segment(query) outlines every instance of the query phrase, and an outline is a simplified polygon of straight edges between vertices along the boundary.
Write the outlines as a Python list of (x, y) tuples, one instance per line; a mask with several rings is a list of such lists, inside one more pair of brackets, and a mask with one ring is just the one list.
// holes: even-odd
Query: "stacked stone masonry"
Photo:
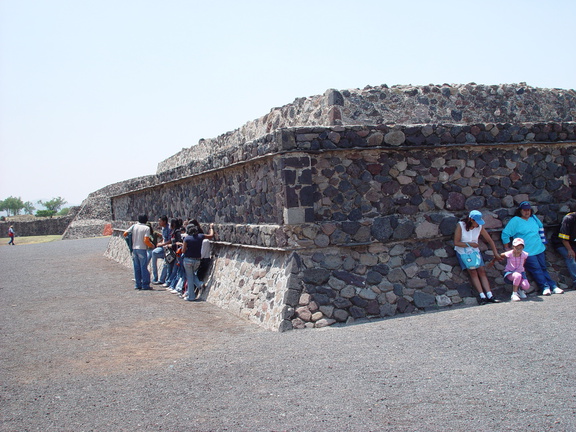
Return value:
[[(280, 129), (244, 146), (225, 148), (188, 166), (172, 168), (111, 199), (116, 228), (126, 228), (141, 212), (156, 217), (164, 214), (216, 223), (218, 239), (214, 246), (216, 257), (205, 299), (270, 329), (317, 327), (476, 302), (466, 275), (458, 268), (451, 240), (457, 220), (474, 208), (486, 214), (487, 225), (499, 247), (499, 231), (521, 201), (528, 199), (538, 207), (538, 214), (551, 229), (567, 209), (566, 204), (576, 198), (576, 135), (574, 122), (500, 123), (298, 127)], [(112, 241), (107, 254), (120, 261), (125, 245)], [(562, 260), (552, 252), (548, 256), (562, 283)], [(498, 264), (488, 274), (498, 287), (504, 286)]]
[(291, 127), (314, 126), (394, 124), (439, 124), (452, 123), (470, 125), (477, 123), (484, 124), (496, 123), (505, 124), (517, 124), (531, 122), (576, 122), (576, 94), (574, 90), (534, 88), (525, 84), (484, 85), (470, 84), (413, 86), (409, 85), (386, 86), (368, 86), (363, 89), (328, 90), (322, 95), (296, 99), (293, 103), (271, 110), (267, 115), (247, 123), (240, 128), (213, 139), (202, 140), (195, 146), (185, 149), (158, 164), (158, 173), (186, 166), (227, 149), (239, 148), (248, 143), (258, 140), (265, 153), (268, 138), (262, 138), (277, 131)]
[[(4, 238), (8, 238), (8, 229), (12, 225), (17, 237), (22, 236), (33, 236), (56, 235), (62, 235), (69, 225), (73, 218), (73, 214), (64, 217), (40, 218), (36, 220), (20, 221), (0, 221), (0, 237)], [(75, 209), (77, 208), (72, 208), (72, 213)]]

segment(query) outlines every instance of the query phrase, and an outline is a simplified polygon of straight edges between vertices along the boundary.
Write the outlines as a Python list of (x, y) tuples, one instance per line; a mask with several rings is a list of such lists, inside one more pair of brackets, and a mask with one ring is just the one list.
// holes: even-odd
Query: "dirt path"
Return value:
[[(80, 241), (66, 241), (49, 244), (26, 245), (3, 249), (0, 314), (4, 317), (2, 321), (2, 346), (11, 348), (11, 356), (2, 358), (3, 368), (11, 373), (13, 377), (27, 382), (56, 374), (98, 374), (107, 375), (123, 370), (145, 369), (180, 359), (192, 349), (196, 352), (218, 345), (222, 334), (226, 337), (262, 331), (257, 327), (239, 319), (205, 302), (189, 303), (157, 286), (153, 291), (137, 291), (132, 288), (131, 273), (125, 268), (102, 257), (107, 239), (92, 239)], [(34, 281), (42, 281), (38, 290)], [(28, 263), (27, 269), (21, 263)]]

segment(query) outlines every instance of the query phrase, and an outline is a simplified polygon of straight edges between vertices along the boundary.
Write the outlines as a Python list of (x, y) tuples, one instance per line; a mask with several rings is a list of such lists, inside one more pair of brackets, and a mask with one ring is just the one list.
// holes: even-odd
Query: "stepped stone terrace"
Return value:
[[(204, 299), (266, 328), (283, 331), (295, 328), (318, 327), (477, 303), (466, 275), (458, 268), (451, 241), (456, 221), (473, 208), (485, 213), (488, 228), (499, 246), (499, 231), (522, 200), (529, 199), (538, 207), (538, 214), (549, 228), (557, 224), (568, 203), (576, 199), (576, 93), (572, 90), (534, 88), (522, 83), (496, 86), (475, 85), (383, 86), (352, 90), (328, 90), (322, 95), (298, 99), (215, 139), (207, 139), (159, 163), (156, 174), (116, 184), (93, 194), (84, 213), (109, 214), (104, 218), (89, 218), (112, 223), (118, 234), (144, 212), (155, 218), (163, 214), (184, 218), (190, 215), (205, 223), (214, 222), (219, 236), (214, 245), (215, 259)], [(129, 259), (122, 238), (113, 236), (106, 254), (125, 264)], [(548, 257), (560, 281), (564, 282), (562, 260), (551, 251)], [(499, 265), (488, 272), (495, 288), (504, 286)], [(82, 217), (76, 219), (77, 226), (82, 227)]]

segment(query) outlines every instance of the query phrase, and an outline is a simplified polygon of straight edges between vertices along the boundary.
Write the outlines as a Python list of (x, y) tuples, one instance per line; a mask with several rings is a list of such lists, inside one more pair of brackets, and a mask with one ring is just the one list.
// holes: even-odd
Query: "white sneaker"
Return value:
[(561, 288), (557, 287), (556, 287), (551, 291), (555, 294), (563, 294), (564, 292)]
[(552, 292), (550, 288), (546, 288), (545, 290), (544, 288), (543, 295), (545, 296), (549, 296), (553, 293)]
[(519, 289), (517, 293), (521, 300), (522, 299), (526, 299), (527, 297), (526, 293), (523, 291), (525, 290)]
[(511, 301), (521, 301), (521, 300), (520, 296), (516, 293), (513, 293), (511, 296)]

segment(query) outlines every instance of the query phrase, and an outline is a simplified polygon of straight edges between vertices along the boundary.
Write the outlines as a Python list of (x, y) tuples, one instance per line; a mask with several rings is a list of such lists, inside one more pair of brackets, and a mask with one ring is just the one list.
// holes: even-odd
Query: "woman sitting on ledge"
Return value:
[[(494, 242), (483, 226), (485, 222), (482, 217), (481, 211), (473, 210), (461, 221), (457, 224), (454, 236), (454, 248), (460, 265), (463, 270), (468, 270), (472, 284), (479, 294), (479, 304), (482, 305), (489, 302), (494, 303), (501, 302), (495, 298), (491, 290), (489, 282), (486, 275), (483, 258), (478, 247), (478, 240), (481, 235), (486, 242), (491, 248), (496, 259), (501, 260), (500, 255), (497, 250)], [(476, 268), (469, 268), (464, 262), (461, 255), (470, 252), (475, 253), (479, 255), (479, 262)]]
[(529, 254), (524, 266), (537, 283), (543, 295), (560, 294), (564, 292), (551, 277), (548, 272), (545, 255), (546, 245), (546, 238), (544, 234), (543, 224), (534, 214), (531, 204), (526, 201), (522, 201), (517, 209), (514, 216), (507, 224), (502, 232), (501, 237), (502, 242), (508, 250), (512, 249), (511, 244), (512, 240), (519, 237), (523, 239), (525, 243), (524, 251)]

